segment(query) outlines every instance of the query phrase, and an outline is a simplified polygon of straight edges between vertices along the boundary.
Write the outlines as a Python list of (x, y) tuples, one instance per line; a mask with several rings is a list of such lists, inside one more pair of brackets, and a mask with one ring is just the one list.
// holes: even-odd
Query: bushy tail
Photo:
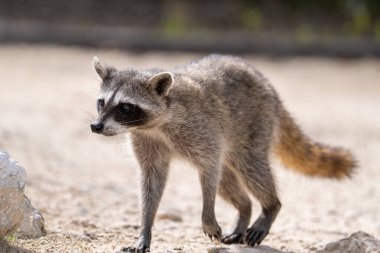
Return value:
[(331, 147), (314, 142), (307, 137), (296, 124), (287, 111), (283, 110), (282, 116), (280, 120), (279, 139), (274, 150), (277, 155), (286, 167), (310, 176), (316, 176), (334, 178), (342, 178), (346, 176), (349, 177), (357, 164), (349, 151), (339, 148)]

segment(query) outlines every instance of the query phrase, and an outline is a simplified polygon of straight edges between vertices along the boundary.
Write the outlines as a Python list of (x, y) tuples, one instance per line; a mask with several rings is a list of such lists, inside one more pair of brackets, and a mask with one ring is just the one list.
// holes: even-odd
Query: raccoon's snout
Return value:
[(104, 128), (104, 124), (100, 122), (101, 123), (93, 123), (90, 125), (91, 127), (92, 132), (97, 133), (101, 133), (101, 132)]

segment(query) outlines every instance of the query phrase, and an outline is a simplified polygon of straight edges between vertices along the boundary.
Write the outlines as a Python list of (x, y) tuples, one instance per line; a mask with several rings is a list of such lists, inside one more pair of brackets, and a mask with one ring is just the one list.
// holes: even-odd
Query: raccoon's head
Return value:
[(98, 118), (91, 124), (91, 130), (96, 133), (102, 134), (108, 136), (124, 133), (130, 130), (151, 128), (161, 124), (166, 119), (168, 104), (168, 93), (173, 81), (172, 75), (167, 72), (159, 72), (127, 70), (116, 70), (115, 68), (103, 66), (95, 56), (93, 63), (96, 72), (101, 80), (100, 90), (101, 94), (98, 96), (97, 103)]

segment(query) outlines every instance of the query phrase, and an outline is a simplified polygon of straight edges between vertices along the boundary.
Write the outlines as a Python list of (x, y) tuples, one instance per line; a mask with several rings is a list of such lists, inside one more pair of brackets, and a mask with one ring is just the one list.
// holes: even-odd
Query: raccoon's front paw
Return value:
[(125, 247), (121, 249), (122, 250), (115, 253), (145, 253), (150, 252), (150, 249), (145, 246), (139, 247), (134, 246), (132, 247)]
[(202, 227), (204, 232), (206, 236), (208, 236), (211, 240), (216, 239), (219, 241), (221, 240), (222, 236), (222, 231), (220, 227), (216, 221), (215, 222), (207, 224), (205, 223), (203, 223)]
[(130, 247), (124, 247), (119, 251), (115, 253), (145, 253), (150, 252), (149, 245), (149, 243), (143, 238), (145, 237), (140, 237), (138, 241), (136, 242), (134, 246)]
[(270, 227), (270, 223), (262, 222), (262, 220), (257, 220), (247, 231), (245, 241), (249, 246), (253, 247), (256, 245), (260, 245), (261, 243), (268, 234), (269, 232)]
[(144, 245), (140, 245), (142, 246), (125, 247), (120, 250), (121, 251), (115, 252), (118, 253), (145, 253), (150, 252), (150, 251), (149, 247), (148, 247)]

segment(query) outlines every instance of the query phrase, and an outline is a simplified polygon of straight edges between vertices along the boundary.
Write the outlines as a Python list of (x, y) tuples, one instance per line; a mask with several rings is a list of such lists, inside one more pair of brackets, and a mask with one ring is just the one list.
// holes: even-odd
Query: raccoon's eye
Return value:
[(122, 103), (120, 106), (120, 110), (124, 113), (129, 113), (133, 111), (135, 107), (135, 105), (128, 103)]
[(99, 112), (101, 109), (102, 108), (104, 107), (105, 103), (104, 99), (100, 99), (98, 100), (97, 101), (97, 111)]

